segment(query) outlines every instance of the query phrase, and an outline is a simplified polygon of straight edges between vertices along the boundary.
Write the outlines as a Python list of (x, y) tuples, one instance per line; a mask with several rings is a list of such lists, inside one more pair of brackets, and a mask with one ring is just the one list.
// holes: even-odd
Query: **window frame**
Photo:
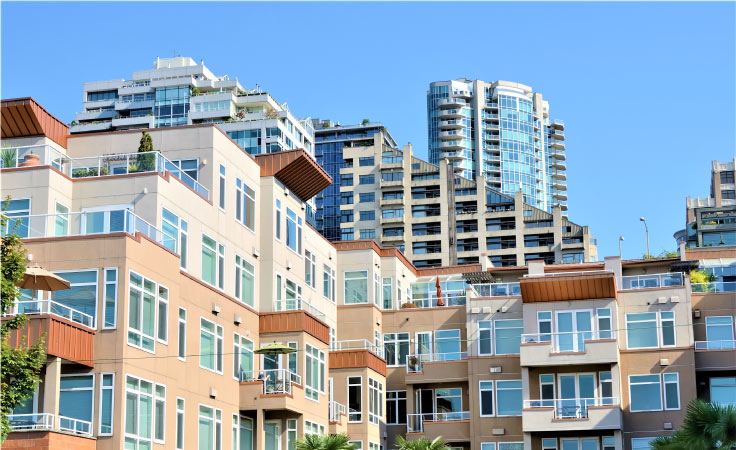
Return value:
[(224, 165), (220, 164), (219, 167), (219, 199), (218, 206), (221, 211), (225, 212), (226, 202), (226, 169)]
[[(479, 380), (478, 389), (479, 394), (478, 397), (479, 413), (480, 417), (495, 417), (496, 413), (495, 404), (495, 384), (494, 380)], [(491, 410), (492, 410), (490, 414), (484, 414), (483, 409), (483, 392), (490, 392), (491, 398)], [(490, 383), (490, 388), (484, 388), (483, 385), (485, 383)]]
[[(101, 372), (98, 377), (99, 383), (99, 391), (98, 432), (98, 436), (111, 436), (114, 434), (115, 402), (115, 372)], [(102, 432), (103, 422), (103, 391), (111, 391), (110, 400), (110, 432)], [(112, 378), (112, 382), (110, 386), (105, 386), (104, 383), (105, 377), (109, 377), (108, 376)]]
[[(386, 391), (386, 425), (406, 425), (407, 421), (407, 390), (392, 390), (390, 391)], [(389, 404), (392, 404), (395, 412), (395, 416), (396, 421), (391, 421), (394, 417), (389, 417)], [(404, 415), (402, 419), (400, 412), (401, 410), (400, 405), (403, 400), (404, 406)], [(401, 395), (403, 392), (403, 398)]]
[[(629, 410), (632, 413), (644, 412), (663, 411), (664, 404), (664, 400), (662, 397), (662, 379), (661, 374), (650, 374), (629, 374), (628, 377)], [(634, 410), (633, 408), (632, 385), (643, 385), (645, 384), (657, 384), (658, 388), (657, 388), (659, 396), (659, 407), (652, 409), (638, 409)], [(655, 376), (658, 378), (656, 383), (652, 381), (632, 383), (632, 377), (645, 377), (648, 376), (650, 377)]]
[[(244, 179), (236, 177), (236, 221), (246, 228), (248, 230), (254, 233), (256, 232), (257, 215), (256, 191), (248, 186)], [(252, 201), (252, 219), (248, 214), (248, 204)], [(252, 227), (249, 224), (251, 221)]]
[[(187, 311), (185, 307), (178, 307), (177, 326), (177, 358), (181, 361), (186, 361), (186, 348), (187, 316)], [(182, 319), (182, 312), (184, 312), (184, 316)], [(183, 349), (183, 355), (180, 353)], [(183, 334), (182, 331), (182, 324), (183, 326)]]
[[(363, 423), (363, 384), (362, 382), (363, 378), (362, 374), (357, 376), (347, 376), (346, 389), (347, 393), (346, 400), (346, 406), (348, 418), (348, 423)], [(351, 394), (350, 392), (352, 387), (358, 386), (358, 393), (357, 398), (360, 405), (360, 410), (355, 410), (355, 413), (351, 413), (350, 404)], [(361, 383), (357, 384), (353, 381), (356, 379), (359, 379)], [(356, 419), (352, 417), (358, 417)]]
[[(103, 298), (101, 328), (103, 330), (117, 329), (118, 303), (118, 292), (119, 274), (118, 267), (105, 267), (103, 270), (103, 280), (102, 282), (104, 286), (103, 294)], [(107, 314), (108, 292), (108, 288), (112, 286), (112, 292), (114, 296), (112, 299), (112, 325), (107, 325), (108, 319)], [(108, 273), (114, 273), (114, 281), (108, 281)]]
[[(681, 410), (681, 398), (679, 380), (679, 372), (662, 372), (662, 383), (663, 405), (665, 411), (672, 410)], [(668, 406), (667, 391), (667, 384), (674, 384), (676, 389), (677, 397), (677, 407), (672, 407)], [(668, 375), (674, 377), (674, 382), (667, 380)]]
[[(224, 327), (200, 315), (199, 352), (200, 352), (198, 366), (203, 369), (222, 375), (223, 371), (224, 331)], [(203, 331), (209, 334), (212, 334), (214, 347), (214, 359), (213, 363), (214, 367), (211, 369), (202, 365), (202, 359), (203, 355), (202, 345), (203, 321), (213, 325), (213, 331), (211, 332), (207, 330)], [(219, 345), (219, 352), (218, 349), (218, 343)]]
[[(495, 384), (496, 394), (496, 413), (497, 417), (516, 417), (522, 415), (523, 405), (523, 386), (522, 380), (508, 379), (502, 380), (496, 380)], [(508, 391), (513, 390), (517, 390), (521, 391), (522, 395), (522, 402), (521, 407), (518, 414), (501, 414), (498, 404), (500, 395), (499, 397), (498, 391), (500, 390)], [(499, 388), (500, 383), (506, 383), (508, 382), (517, 382), (522, 383), (521, 387), (507, 388)]]

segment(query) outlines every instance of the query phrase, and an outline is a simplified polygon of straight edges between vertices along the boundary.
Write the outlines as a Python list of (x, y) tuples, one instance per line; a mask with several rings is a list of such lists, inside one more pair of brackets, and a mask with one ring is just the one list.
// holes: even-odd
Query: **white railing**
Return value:
[(370, 341), (366, 339), (357, 339), (355, 340), (345, 340), (335, 341), (330, 344), (330, 350), (338, 351), (345, 350), (367, 349), (379, 357), (383, 357), (383, 351), (381, 347), (374, 344)]
[(343, 404), (333, 401), (329, 401), (329, 422), (341, 422), (341, 416), (346, 415), (346, 408)]
[(444, 353), (427, 353), (408, 355), (406, 359), (406, 367), (407, 373), (419, 373), (423, 372), (423, 363), (432, 362), (447, 362), (452, 361), (467, 360), (467, 352), (448, 352)]
[(618, 279), (618, 290), (626, 290), (648, 288), (670, 287), (683, 286), (683, 273), (675, 272), (673, 273), (666, 273), (646, 275), (623, 276)]
[(521, 294), (520, 286), (518, 282), (512, 282), (510, 283), (501, 283), (479, 284), (473, 284), (472, 287), (479, 298), (480, 297), (495, 297), (516, 296), (520, 296)]
[(240, 382), (259, 381), (263, 381), (263, 394), (292, 394), (292, 384), (302, 385), (301, 376), (286, 369), (271, 369), (269, 370), (241, 371), (239, 378)]
[(407, 432), (423, 432), (424, 428), (423, 427), (425, 422), (429, 423), (432, 422), (447, 422), (467, 420), (471, 419), (469, 411), (460, 411), (458, 412), (426, 413), (422, 414), (407, 414)]
[(295, 299), (275, 300), (274, 303), (274, 311), (282, 311), (303, 310), (315, 316), (319, 319), (324, 321), (326, 319), (326, 315), (307, 301), (300, 298)]
[(715, 350), (736, 349), (736, 340), (710, 340), (706, 341), (695, 341), (695, 350)]
[(29, 431), (50, 430), (54, 429), (55, 416), (53, 414), (45, 413), (41, 413), (37, 414), (9, 414), (7, 417), (12, 431)]
[(78, 236), (124, 232), (133, 235), (138, 232), (176, 252), (176, 241), (164, 235), (162, 231), (158, 229), (128, 209), (112, 210), (33, 215), (15, 215), (7, 216), (6, 226), (0, 232), (4, 235), (13, 231), (23, 238), (38, 238)]
[(92, 436), (92, 423), (90, 422), (63, 416), (58, 416), (58, 429), (64, 431), (86, 436)]
[(48, 145), (38, 145), (34, 146), (8, 147), (0, 149), (0, 168), (14, 168), (23, 165), (27, 155), (34, 155), (39, 158), (38, 165), (50, 165), (61, 171), (65, 165), (68, 165), (68, 157), (58, 150)]
[(588, 407), (609, 406), (618, 405), (618, 399), (614, 397), (600, 397), (596, 398), (555, 399), (543, 400), (524, 400), (524, 409), (548, 408), (552, 408), (554, 412), (554, 419), (584, 418), (588, 418)]
[(691, 292), (696, 293), (715, 293), (732, 292), (736, 292), (736, 282), (709, 282), (707, 283), (699, 283), (691, 284)]
[(577, 352), (585, 352), (585, 341), (595, 341), (605, 339), (616, 339), (615, 331), (611, 330), (598, 330), (594, 331), (567, 332), (553, 333), (522, 334), (522, 344), (537, 343), (548, 343), (552, 345), (552, 353)]
[(18, 314), (35, 315), (39, 315), (46, 314), (58, 316), (93, 329), (95, 328), (95, 319), (90, 315), (52, 300), (31, 300), (29, 301), (20, 301), (14, 304), (5, 315), (9, 316)]
[[(466, 304), (466, 294), (464, 290), (460, 291), (451, 291), (443, 292), (441, 298), (444, 303), (444, 306), (461, 306)], [(440, 298), (435, 294), (430, 294), (429, 296), (422, 298), (412, 298), (411, 300), (403, 303), (410, 303), (417, 308), (429, 308), (438, 307), (438, 302)]]

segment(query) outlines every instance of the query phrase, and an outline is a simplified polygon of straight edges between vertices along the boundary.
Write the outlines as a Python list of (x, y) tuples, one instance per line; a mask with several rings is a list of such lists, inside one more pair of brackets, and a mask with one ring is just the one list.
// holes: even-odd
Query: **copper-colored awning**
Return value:
[(615, 280), (613, 272), (601, 271), (590, 271), (592, 272), (564, 273), (540, 276), (529, 276), (520, 278), (520, 285), (523, 302), (544, 302), (612, 298), (617, 299)]
[(255, 160), (261, 167), (261, 176), (274, 176), (278, 179), (302, 201), (307, 201), (313, 197), (331, 184), (332, 180), (328, 173), (302, 149), (256, 155)]
[(3, 100), (0, 102), (2, 138), (5, 139), (34, 136), (45, 136), (62, 146), (66, 148), (66, 139), (69, 130), (67, 125), (49, 113), (37, 102), (32, 97)]

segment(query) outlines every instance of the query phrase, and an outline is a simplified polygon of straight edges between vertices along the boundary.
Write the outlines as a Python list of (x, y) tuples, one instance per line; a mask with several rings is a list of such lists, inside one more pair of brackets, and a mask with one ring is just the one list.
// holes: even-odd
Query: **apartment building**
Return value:
[(549, 102), (530, 87), (519, 83), (504, 81), (488, 82), (463, 78), (431, 83), (427, 92), (427, 110), (429, 155), (431, 164), (439, 164), (440, 159), (449, 158), (463, 177), (471, 179), (483, 175), (488, 186), (507, 195), (521, 191), (525, 203), (552, 214), (555, 205), (567, 211), (567, 195), (564, 121), (550, 118)]
[(686, 228), (675, 233), (674, 237), (678, 242), (686, 242), (688, 247), (693, 248), (720, 246), (732, 247), (736, 245), (736, 193), (734, 182), (734, 168), (736, 164), (736, 157), (733, 161), (725, 162), (712, 161), (710, 192), (710, 198), (686, 198)]
[[(550, 213), (526, 203), (521, 192), (508, 195), (488, 186), (483, 175), (471, 180), (458, 175), (458, 169), (448, 159), (441, 159), (438, 166), (413, 156), (411, 144), (400, 150), (387, 145), (384, 129), (367, 136), (360, 136), (351, 129), (352, 140), (341, 143), (344, 166), (339, 171), (341, 240), (374, 239), (383, 245), (397, 246), (416, 267), (432, 267), (462, 264), (474, 264), (486, 259), (497, 266), (523, 265), (532, 260), (545, 260), (548, 264), (597, 261), (597, 249), (588, 227), (573, 223), (564, 215), (561, 207), (554, 207)], [(336, 133), (331, 127), (326, 133)]]

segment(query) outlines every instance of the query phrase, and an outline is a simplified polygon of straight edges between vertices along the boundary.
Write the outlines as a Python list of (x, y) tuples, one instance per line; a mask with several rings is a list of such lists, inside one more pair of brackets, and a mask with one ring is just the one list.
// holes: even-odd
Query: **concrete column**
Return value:
[(258, 450), (265, 450), (265, 425), (264, 421), (265, 417), (264, 411), (261, 409), (256, 409), (256, 421), (254, 427), (254, 436), (255, 444), (254, 448)]
[(523, 434), (524, 438), (524, 449), (532, 450), (532, 440), (531, 433), (525, 433)]
[(526, 367), (522, 367), (521, 370), (522, 370), (521, 375), (523, 399), (523, 401), (530, 400), (530, 392), (529, 385), (530, 387), (529, 378), (529, 369)]
[(614, 433), (614, 450), (622, 450), (624, 449), (623, 440), (623, 434), (621, 430), (615, 430)]
[(47, 363), (45, 377), (43, 385), (44, 394), (43, 398), (44, 402), (43, 412), (46, 413), (53, 414), (56, 418), (59, 413), (60, 383), (61, 365), (61, 358), (57, 357), (50, 357)]

